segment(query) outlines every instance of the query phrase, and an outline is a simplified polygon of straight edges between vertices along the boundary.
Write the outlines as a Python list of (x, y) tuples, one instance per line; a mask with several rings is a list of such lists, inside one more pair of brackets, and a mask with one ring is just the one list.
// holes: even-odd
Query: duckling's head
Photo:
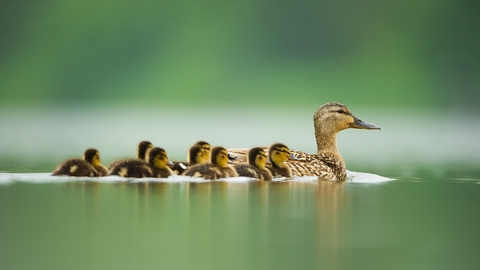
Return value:
[(328, 133), (333, 134), (337, 133), (342, 130), (349, 128), (364, 129), (381, 129), (376, 125), (364, 122), (353, 115), (348, 108), (344, 105), (340, 103), (334, 102), (330, 102), (325, 104), (318, 108), (314, 115), (314, 120), (315, 130), (317, 134), (320, 130), (324, 133)]
[(261, 169), (264, 169), (267, 161), (267, 156), (265, 152), (262, 148), (256, 147), (255, 148), (251, 148), (248, 153), (248, 163), (252, 166), (254, 166)]
[(189, 150), (187, 160), (190, 165), (200, 164), (209, 162), (209, 155), (205, 149), (205, 148), (199, 145), (193, 145)]
[(204, 141), (199, 141), (194, 145), (198, 145), (202, 147), (205, 152), (207, 159), (207, 160), (210, 159), (211, 152), (212, 148), (210, 144), (208, 142)]
[(100, 154), (98, 150), (91, 148), (85, 151), (83, 156), (83, 160), (89, 163), (94, 166), (94, 167), (101, 166)]
[(228, 154), (226, 149), (222, 147), (215, 147), (212, 149), (211, 156), (211, 163), (220, 167), (224, 167), (228, 166), (229, 162)]
[(271, 145), (269, 149), (269, 158), (272, 163), (279, 167), (283, 167), (285, 166), (285, 162), (289, 159), (290, 155), (290, 151), (288, 147), (285, 145), (280, 143), (276, 143), (272, 145)]
[(149, 151), (149, 163), (160, 169), (164, 169), (167, 166), (168, 162), (168, 157), (166, 152), (163, 148), (155, 147)]

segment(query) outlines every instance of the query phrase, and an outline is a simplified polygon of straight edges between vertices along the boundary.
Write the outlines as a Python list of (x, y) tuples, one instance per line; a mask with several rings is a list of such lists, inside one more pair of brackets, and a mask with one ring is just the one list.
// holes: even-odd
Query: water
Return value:
[(190, 181), (178, 176), (165, 181), (128, 183), (117, 177), (110, 177), (99, 182), (87, 178), (51, 177), (46, 174), (1, 174), (0, 206), (1, 269), (297, 269), (476, 269), (480, 264), (478, 253), (480, 246), (479, 224), (480, 218), (476, 212), (480, 201), (480, 180), (469, 179), (388, 179), (369, 174), (349, 172), (351, 181), (344, 183), (333, 183), (298, 177), (293, 181), (260, 182), (243, 178), (211, 183), (203, 180)]
[[(480, 146), (476, 142), (479, 130), (468, 117), (435, 117), (423, 115), (400, 117), (396, 114), (352, 111), (361, 119), (382, 126), (382, 131), (347, 130), (339, 134), (338, 145), (350, 171), (348, 183), (331, 183), (309, 178), (275, 181), (270, 183), (239, 178), (216, 182), (173, 177), (166, 180), (130, 181), (116, 177), (90, 178), (50, 177), (49, 173), (64, 159), (82, 154), (86, 147), (98, 147), (105, 165), (120, 157), (134, 155), (136, 144), (141, 140), (148, 139), (167, 150), (172, 159), (184, 159), (188, 146), (201, 139), (227, 147), (248, 147), (280, 141), (295, 149), (315, 152), (311, 115), (314, 110), (291, 110), (285, 114), (269, 111), (225, 109), (220, 116), (217, 111), (183, 112), (179, 109), (160, 108), (138, 112), (118, 110), (78, 112), (74, 111), (38, 111), (34, 113), (17, 112), (15, 117), (0, 116), (0, 249), (0, 269), (428, 269), (478, 269), (480, 265), (480, 217), (477, 212), (480, 204)], [(177, 116), (164, 118), (165, 114)]]

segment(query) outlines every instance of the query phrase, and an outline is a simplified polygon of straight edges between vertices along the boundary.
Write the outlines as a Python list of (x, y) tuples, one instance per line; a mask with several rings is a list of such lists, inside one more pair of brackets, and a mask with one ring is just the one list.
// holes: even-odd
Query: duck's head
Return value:
[(226, 149), (222, 147), (214, 147), (211, 152), (211, 163), (220, 167), (225, 167), (229, 165), (229, 162), (228, 153)]
[(364, 122), (353, 115), (348, 108), (344, 104), (334, 102), (330, 102), (325, 104), (318, 108), (314, 115), (314, 122), (316, 134), (320, 131), (335, 134), (342, 130), (349, 128), (364, 129), (381, 129), (376, 125)]
[(209, 162), (209, 152), (203, 147), (199, 145), (193, 145), (189, 150), (188, 156), (188, 160), (187, 160), (190, 165), (200, 164)]
[(210, 144), (208, 142), (204, 141), (198, 141), (195, 145), (201, 146), (204, 151), (206, 155), (207, 160), (210, 159), (211, 152), (212, 148)]
[(262, 148), (256, 147), (255, 148), (251, 148), (248, 153), (248, 163), (252, 166), (254, 166), (261, 169), (264, 169), (267, 161), (267, 156), (265, 152)]
[(100, 154), (98, 150), (91, 148), (85, 151), (83, 156), (83, 160), (89, 163), (93, 166), (96, 167), (101, 166)]
[(138, 146), (137, 149), (137, 158), (142, 160), (146, 160), (147, 155), (148, 157), (148, 152), (153, 148), (153, 144), (151, 142), (147, 141), (141, 141)]
[(290, 158), (290, 152), (289, 148), (285, 145), (280, 143), (276, 143), (272, 145), (271, 145), (269, 149), (269, 158), (272, 163), (279, 167), (283, 167), (284, 166), (286, 161)]
[(160, 169), (165, 169), (168, 163), (168, 157), (166, 152), (163, 148), (155, 147), (149, 151), (149, 163)]

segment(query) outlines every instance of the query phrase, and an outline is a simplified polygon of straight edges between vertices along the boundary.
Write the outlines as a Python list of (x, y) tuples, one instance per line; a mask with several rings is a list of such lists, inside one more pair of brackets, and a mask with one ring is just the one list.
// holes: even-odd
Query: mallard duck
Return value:
[[(364, 122), (353, 115), (345, 105), (335, 102), (329, 102), (319, 107), (314, 114), (314, 126), (317, 145), (317, 154), (310, 154), (296, 150), (291, 150), (291, 158), (287, 163), (292, 170), (293, 175), (300, 176), (317, 176), (321, 179), (333, 181), (344, 181), (346, 178), (346, 167), (344, 161), (337, 148), (336, 137), (337, 133), (345, 129), (351, 128), (373, 130), (381, 130), (377, 125)], [(234, 156), (240, 156), (237, 159), (241, 161), (246, 152), (244, 149), (233, 149), (229, 152)]]
[[(147, 141), (142, 141), (138, 144), (136, 154), (136, 158), (138, 160), (146, 162), (147, 153), (153, 148), (153, 144), (151, 142)], [(136, 159), (134, 159), (129, 158), (125, 159), (117, 160), (113, 162), (108, 166), (108, 170), (111, 171), (117, 165), (123, 162), (128, 161), (132, 161)]]
[(222, 147), (214, 147), (211, 152), (211, 163), (204, 163), (195, 165), (188, 168), (183, 174), (183, 175), (195, 177), (201, 177), (205, 179), (212, 180), (229, 177), (234, 177), (238, 176), (234, 169), (229, 165), (229, 161), (228, 154), (226, 149)]
[[(187, 162), (175, 161), (171, 163), (170, 168), (177, 174), (181, 175), (188, 167), (201, 163), (208, 162), (210, 158), (211, 152), (211, 145), (207, 142), (203, 141), (199, 141), (191, 147), (187, 153)], [(194, 157), (193, 159), (190, 157)]]
[(64, 162), (57, 167), (51, 175), (57, 176), (59, 175), (92, 177), (103, 176), (107, 175), (107, 169), (101, 164), (100, 155), (99, 151), (95, 149), (91, 148), (85, 151), (82, 159), (75, 158), (69, 159)]
[(260, 147), (256, 147), (249, 150), (247, 160), (248, 164), (236, 164), (233, 166), (239, 176), (243, 176), (255, 178), (268, 181), (272, 179), (272, 174), (265, 166), (267, 162), (267, 156), (264, 150)]
[(271, 145), (268, 150), (270, 162), (269, 166), (267, 167), (270, 171), (273, 177), (292, 177), (292, 170), (289, 165), (285, 162), (291, 157), (290, 150), (286, 145), (280, 143), (276, 143)]
[(164, 149), (155, 147), (148, 151), (148, 155), (146, 157), (147, 162), (139, 159), (133, 159), (121, 161), (114, 166), (111, 171), (109, 175), (117, 175), (122, 177), (135, 178), (156, 177), (160, 178), (164, 178), (169, 176), (173, 173), (171, 169), (167, 166), (168, 160), (167, 154)]

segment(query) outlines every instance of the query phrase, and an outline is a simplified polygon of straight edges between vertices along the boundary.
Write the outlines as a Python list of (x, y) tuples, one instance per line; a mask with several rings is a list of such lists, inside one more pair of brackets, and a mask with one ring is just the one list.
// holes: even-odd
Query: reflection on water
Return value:
[(359, 269), (474, 269), (480, 262), (476, 253), (480, 240), (478, 232), (479, 216), (474, 214), (480, 201), (478, 180), (428, 179), (417, 180), (401, 179), (380, 184), (348, 183), (335, 183), (319, 181), (297, 182), (267, 182), (255, 181), (233, 182), (174, 182), (104, 183), (83, 181), (37, 184), (17, 182), (0, 187), (0, 235), (1, 269), (35, 269), (42, 265), (49, 269), (89, 269), (93, 268), (122, 269)]

